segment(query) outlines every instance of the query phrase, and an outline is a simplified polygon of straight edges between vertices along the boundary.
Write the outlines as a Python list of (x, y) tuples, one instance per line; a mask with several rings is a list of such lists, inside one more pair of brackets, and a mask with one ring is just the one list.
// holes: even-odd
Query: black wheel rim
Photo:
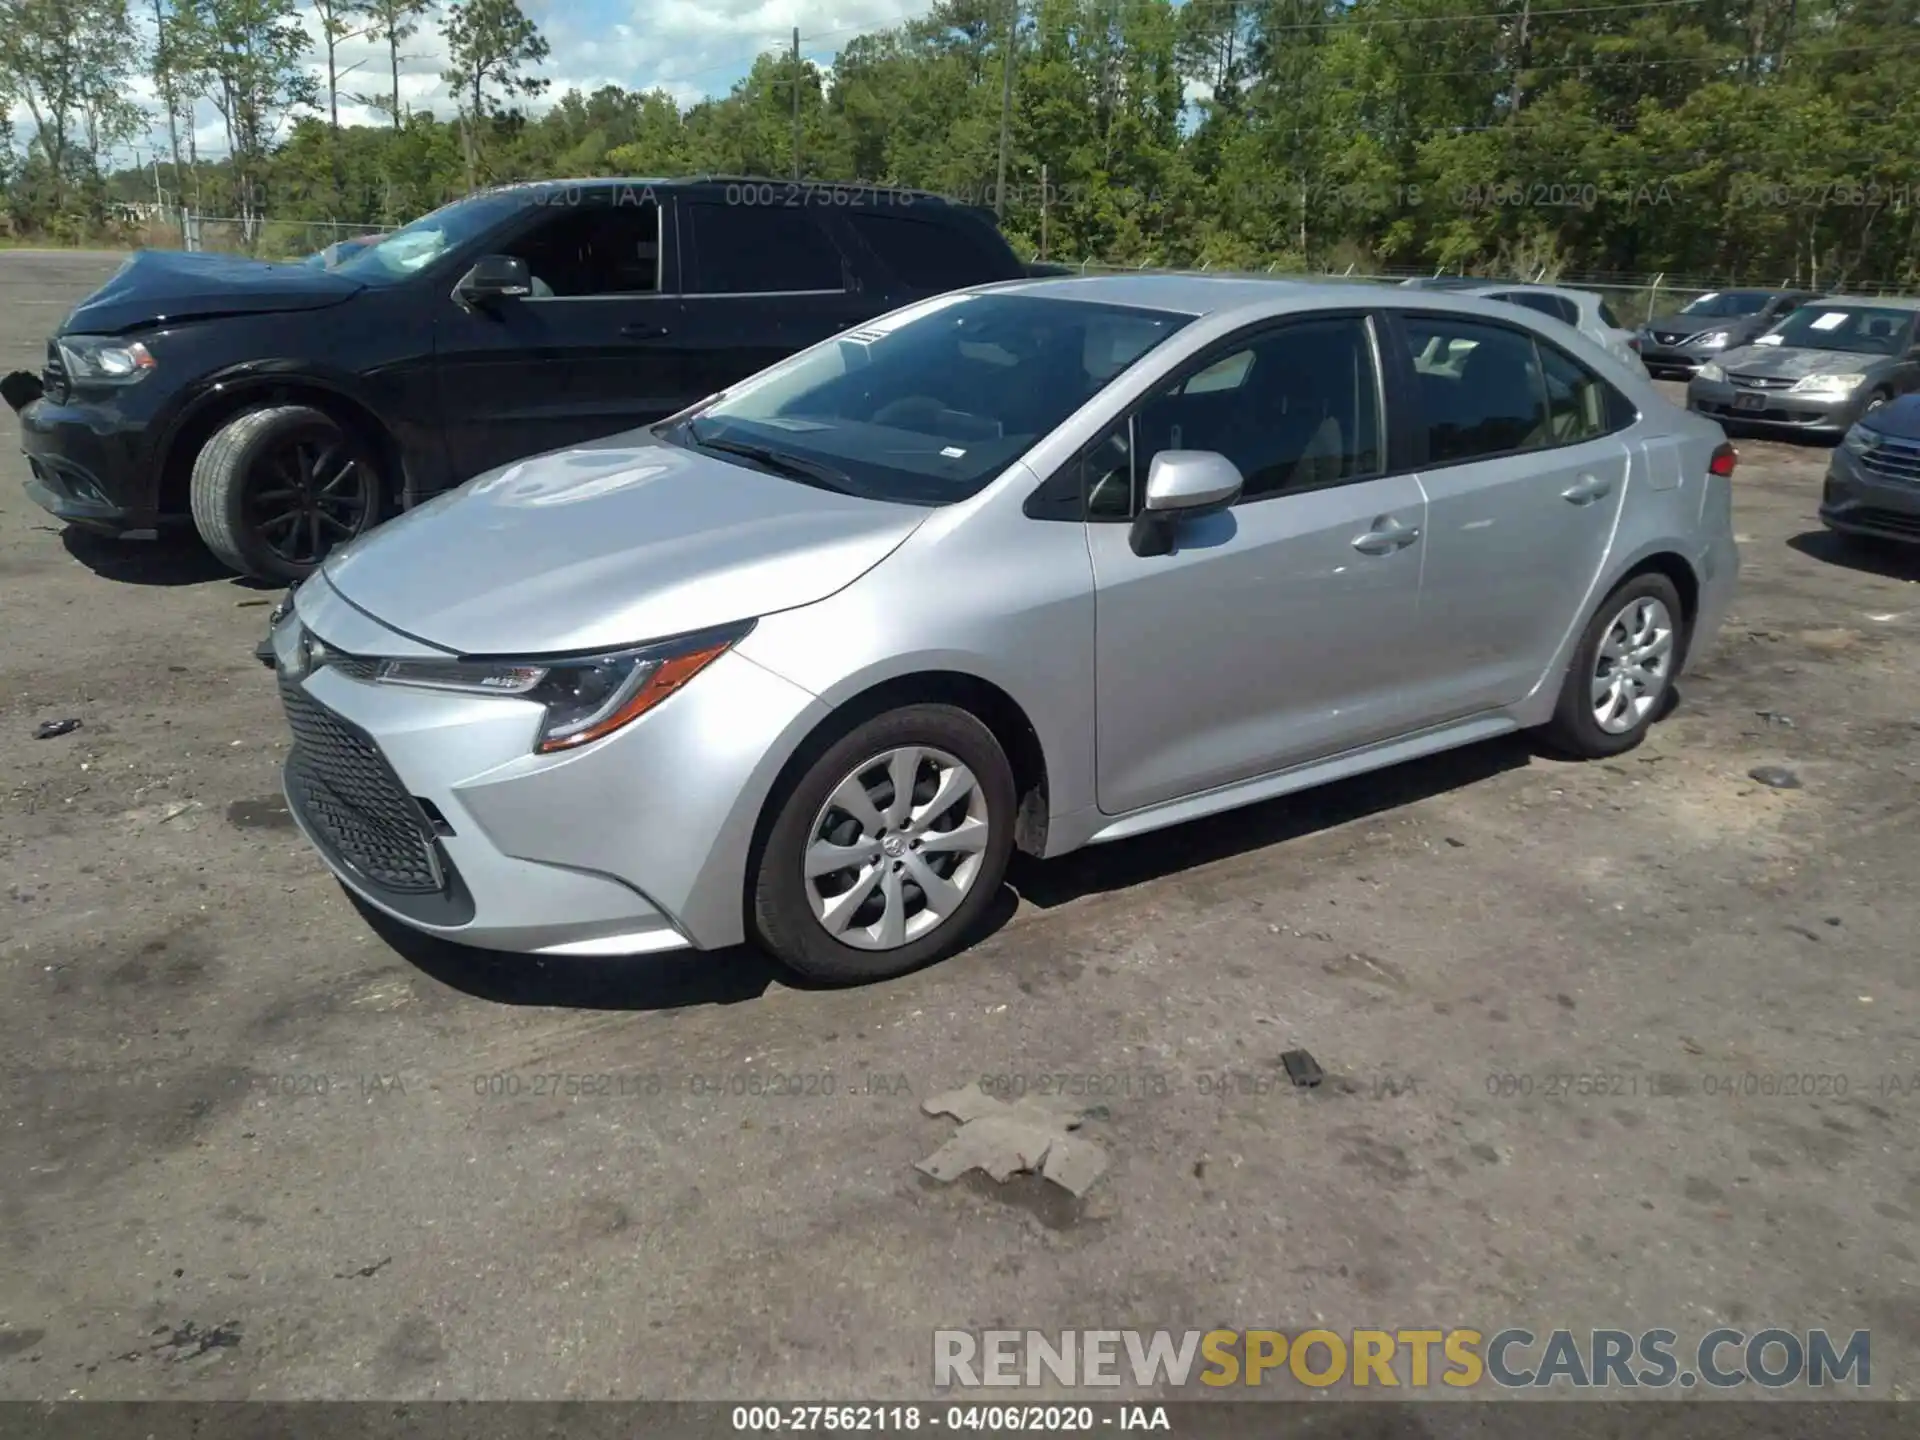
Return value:
[(254, 466), (248, 497), (249, 524), (263, 545), (285, 564), (295, 567), (316, 566), (332, 548), (362, 532), (371, 500), (371, 476), (344, 435), (312, 433), (286, 438), (262, 455)]

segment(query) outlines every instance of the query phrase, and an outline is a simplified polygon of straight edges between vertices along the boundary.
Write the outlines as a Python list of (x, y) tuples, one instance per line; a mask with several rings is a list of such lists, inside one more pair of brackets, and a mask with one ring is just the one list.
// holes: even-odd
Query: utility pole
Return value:
[(1019, 13), (1019, 0), (1009, 0), (1009, 14), (1003, 70), (1003, 88), (994, 207), (996, 219), (1004, 219), (1006, 175), (1008, 159), (1010, 115), (1013, 85), (1014, 61)]
[(801, 177), (801, 78), (800, 33), (797, 26), (792, 29), (792, 178), (797, 182)]
[(1522, 99), (1521, 82), (1522, 68), (1526, 59), (1531, 0), (1523, 0), (1515, 49), (1513, 56), (1513, 70), (1509, 101), (1510, 118), (1518, 113)]
[(165, 41), (165, 33), (162, 0), (153, 0), (156, 29), (156, 46), (155, 59), (162, 99), (167, 108), (175, 188), (180, 188), (181, 170), (180, 144), (177, 119), (177, 105), (173, 80), (173, 57)]
[(1040, 260), (1045, 261), (1048, 255), (1048, 232), (1050, 192), (1048, 167), (1044, 162), (1041, 169), (1041, 219)]

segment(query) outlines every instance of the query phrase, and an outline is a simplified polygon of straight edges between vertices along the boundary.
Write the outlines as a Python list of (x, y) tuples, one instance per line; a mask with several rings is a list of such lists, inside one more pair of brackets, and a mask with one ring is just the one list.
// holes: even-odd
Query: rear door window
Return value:
[(838, 247), (805, 207), (758, 206), (695, 200), (685, 206), (684, 216), (688, 229), (685, 291), (690, 294), (750, 294), (841, 291), (845, 289), (844, 261)]
[(1402, 322), (1423, 412), (1430, 464), (1440, 465), (1540, 448), (1552, 443), (1546, 391), (1534, 342), (1529, 336), (1492, 324), (1450, 317), (1409, 315)]

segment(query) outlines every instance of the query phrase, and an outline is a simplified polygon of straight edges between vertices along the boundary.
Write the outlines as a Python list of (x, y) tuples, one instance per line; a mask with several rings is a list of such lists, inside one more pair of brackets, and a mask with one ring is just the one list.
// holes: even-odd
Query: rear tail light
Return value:
[(1709, 474), (1730, 479), (1734, 473), (1738, 454), (1731, 443), (1723, 443), (1714, 452), (1709, 465)]
[(1642, 342), (1639, 336), (1636, 335), (1628, 337), (1627, 344), (1636, 354), (1641, 352)]

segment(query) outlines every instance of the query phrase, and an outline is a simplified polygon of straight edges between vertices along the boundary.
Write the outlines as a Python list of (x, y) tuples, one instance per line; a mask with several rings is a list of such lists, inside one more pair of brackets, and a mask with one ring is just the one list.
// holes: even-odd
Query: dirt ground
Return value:
[[(270, 676), (250, 657), (272, 596), (224, 577), (190, 547), (92, 543), (64, 533), (26, 499), (10, 414), (0, 435), (0, 1053), (0, 1397), (913, 1397), (931, 1394), (931, 1331), (943, 1327), (1474, 1326), (1872, 1330), (1874, 1393), (1903, 1394), (1920, 1348), (1920, 991), (1916, 991), (1920, 560), (1857, 558), (1828, 543), (1814, 517), (1824, 451), (1745, 441), (1736, 485), (1744, 587), (1721, 639), (1643, 749), (1614, 763), (1569, 766), (1505, 741), (1018, 874), (1002, 925), (973, 951), (908, 980), (850, 992), (793, 989), (752, 954), (545, 962), (381, 938), (292, 831), (276, 782), (285, 739)], [(979, 1078), (1095, 1092), (1085, 1129), (1112, 1165), (1081, 1201), (1041, 1181), (932, 1183), (912, 1168), (953, 1133), (919, 1102)], [(38, 368), (45, 335), (112, 258), (0, 255), (0, 369)], [(1312, 1092), (1285, 1085), (1276, 1057), (1305, 1046), (1333, 1077)], [(1801, 788), (1769, 789), (1747, 777), (1759, 764), (1789, 766)], [(60, 739), (33, 739), (37, 722), (80, 718)]]

